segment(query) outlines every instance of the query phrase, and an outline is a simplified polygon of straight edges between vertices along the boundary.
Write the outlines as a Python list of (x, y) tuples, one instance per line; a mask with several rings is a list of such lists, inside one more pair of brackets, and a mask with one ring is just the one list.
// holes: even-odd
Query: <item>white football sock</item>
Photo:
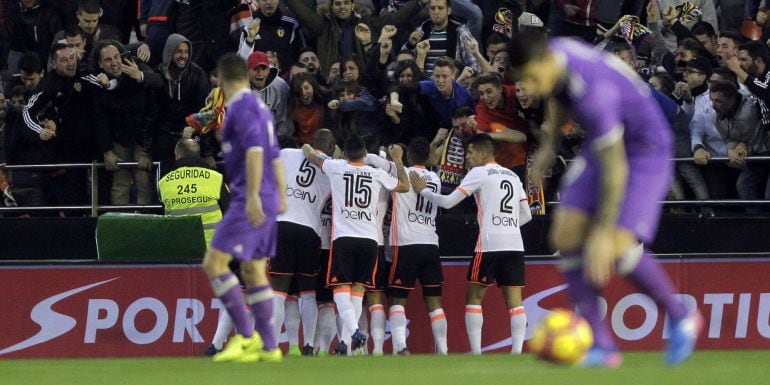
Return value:
[(446, 317), (442, 308), (439, 308), (428, 314), (431, 321), (431, 325), (434, 337), (436, 352), (436, 354), (443, 355), (448, 354), (447, 339), (447, 322)]
[(511, 351), (512, 354), (521, 354), (526, 331), (527, 319), (525, 310), (523, 306), (518, 306), (509, 310), (512, 346)]
[(465, 305), (465, 319), (466, 329), (471, 349), (471, 354), (477, 355), (481, 354), (481, 340), (483, 321), (482, 305)]

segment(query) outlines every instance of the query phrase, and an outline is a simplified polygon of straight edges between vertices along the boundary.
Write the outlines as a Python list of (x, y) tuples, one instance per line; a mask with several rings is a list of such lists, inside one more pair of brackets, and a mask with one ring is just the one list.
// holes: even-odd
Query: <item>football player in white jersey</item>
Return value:
[(363, 164), (363, 159), (366, 154), (365, 146), (359, 137), (352, 136), (346, 140), (343, 150), (346, 159), (332, 160), (318, 154), (308, 145), (303, 146), (306, 157), (321, 168), (329, 178), (332, 189), (333, 212), (332, 219), (332, 248), (330, 267), (326, 277), (327, 285), (333, 286), (334, 299), (338, 312), (344, 323), (343, 337), (336, 350), (336, 354), (347, 354), (348, 346), (353, 350), (359, 350), (366, 342), (366, 338), (358, 329), (357, 322), (362, 310), (362, 298), (353, 303), (351, 297), (357, 298), (365, 292), (367, 287), (372, 287), (377, 266), (377, 244), (379, 228), (377, 222), (377, 206), (374, 201), (378, 197), (382, 187), (390, 191), (405, 192), (409, 190), (409, 179), (400, 161), (401, 149), (396, 146), (390, 146), (391, 156), (397, 159), (398, 179), (386, 172)]
[(481, 334), (483, 319), (481, 304), (487, 289), (496, 281), (502, 291), (510, 317), (510, 324), (512, 339), (512, 353), (520, 355), (526, 330), (526, 318), (520, 290), (524, 285), (524, 250), (520, 227), (530, 221), (532, 217), (522, 185), (515, 173), (495, 163), (494, 159), (494, 143), (488, 134), (477, 134), (469, 139), (467, 155), (471, 169), (457, 188), (450, 195), (440, 195), (427, 188), (427, 184), (418, 172), (409, 172), (413, 189), (422, 196), (444, 208), (452, 207), (473, 194), (478, 208), (479, 235), (473, 257), (467, 274), (468, 288), (466, 298), (465, 321), (472, 354), (481, 354)]
[[(316, 165), (308, 161), (301, 149), (288, 148), (280, 150), (280, 157), (285, 166), (286, 178), (287, 211), (277, 217), (278, 225), (278, 238), (276, 256), (270, 261), (270, 273), (275, 295), (274, 318), (277, 336), (284, 322), (284, 307), (291, 285), (292, 277), (295, 277), (300, 295), (300, 316), (302, 323), (304, 344), (301, 355), (313, 355), (314, 351), (313, 345), (318, 312), (315, 298), (316, 282), (319, 270), (320, 250), (321, 214), (324, 203), (330, 194), (329, 179)], [(329, 156), (334, 152), (335, 140), (332, 132), (326, 129), (321, 129), (316, 132), (313, 138), (314, 149)]]
[[(438, 206), (412, 190), (404, 194), (393, 194), (392, 214), (389, 240), (393, 250), (393, 259), (388, 281), (388, 294), (391, 305), (389, 310), (391, 334), (394, 341), (395, 351), (399, 354), (408, 354), (406, 339), (406, 322), (405, 307), (409, 294), (413, 289), (418, 278), (422, 286), (425, 303), (428, 310), (434, 337), (436, 354), (447, 355), (447, 323), (441, 302), (441, 297), (443, 278), (438, 245), (438, 236), (436, 232), (436, 219)], [(441, 182), (439, 176), (425, 167), (430, 155), (430, 144), (425, 138), (417, 137), (410, 142), (407, 152), (408, 171), (417, 173), (430, 191), (441, 192)]]

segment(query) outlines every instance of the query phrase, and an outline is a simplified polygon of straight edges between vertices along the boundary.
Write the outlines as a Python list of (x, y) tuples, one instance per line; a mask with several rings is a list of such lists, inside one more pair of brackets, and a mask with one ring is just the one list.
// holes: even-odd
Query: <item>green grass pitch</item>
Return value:
[(139, 384), (143, 385), (166, 384), (282, 384), (350, 384), (361, 385), (384, 384), (459, 384), (482, 385), (507, 384), (515, 385), (532, 384), (620, 384), (624, 385), (647, 384), (728, 384), (733, 385), (770, 384), (770, 351), (701, 351), (680, 367), (670, 368), (662, 364), (662, 353), (624, 353), (624, 365), (619, 369), (586, 369), (563, 367), (539, 361), (533, 355), (513, 356), (502, 354), (491, 354), (482, 356), (454, 355), (443, 357), (428, 355), (415, 355), (407, 357), (363, 357), (285, 358), (284, 363), (272, 364), (263, 363), (249, 364), (215, 364), (206, 358), (72, 359), (0, 359), (0, 384)]

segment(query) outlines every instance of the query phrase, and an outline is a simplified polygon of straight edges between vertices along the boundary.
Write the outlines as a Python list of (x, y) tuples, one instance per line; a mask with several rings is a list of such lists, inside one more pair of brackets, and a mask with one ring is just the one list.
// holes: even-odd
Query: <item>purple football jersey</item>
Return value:
[(569, 39), (560, 38), (550, 40), (549, 46), (559, 59), (566, 61), (567, 81), (555, 96), (572, 114), (575, 120), (586, 134), (585, 149), (598, 149), (607, 141), (622, 135), (629, 160), (638, 156), (645, 157), (659, 155), (669, 158), (673, 155), (672, 134), (670, 127), (648, 87), (637, 74), (617, 57), (597, 50), (591, 46)]
[(231, 192), (231, 199), (234, 203), (245, 202), (247, 189), (246, 166), (246, 155), (249, 148), (254, 147), (261, 147), (263, 151), (263, 174), (260, 192), (264, 212), (268, 215), (277, 215), (279, 208), (278, 189), (272, 163), (280, 154), (272, 116), (269, 109), (255, 96), (249, 90), (245, 89), (238, 92), (228, 104), (223, 125), (223, 135), (222, 146), (225, 164), (225, 172)]

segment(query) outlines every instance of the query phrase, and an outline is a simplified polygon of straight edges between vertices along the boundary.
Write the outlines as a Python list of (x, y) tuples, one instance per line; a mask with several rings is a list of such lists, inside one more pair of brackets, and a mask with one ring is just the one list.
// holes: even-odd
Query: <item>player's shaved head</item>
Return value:
[(407, 156), (410, 165), (424, 165), (427, 163), (430, 153), (430, 144), (428, 140), (423, 137), (414, 137), (410, 142), (408, 147)]
[(318, 150), (322, 151), (326, 154), (330, 156), (333, 154), (336, 143), (336, 140), (333, 133), (328, 129), (323, 128), (316, 131), (313, 136), (313, 147)]
[(176, 145), (175, 150), (176, 159), (179, 159), (191, 157), (200, 157), (200, 146), (198, 142), (192, 139), (185, 138), (179, 140)]
[(508, 50), (510, 58), (510, 65), (516, 70), (520, 69), (529, 62), (542, 59), (546, 55), (547, 49), (547, 44), (544, 36), (540, 33), (520, 33), (514, 35), (509, 41), (508, 46)]

